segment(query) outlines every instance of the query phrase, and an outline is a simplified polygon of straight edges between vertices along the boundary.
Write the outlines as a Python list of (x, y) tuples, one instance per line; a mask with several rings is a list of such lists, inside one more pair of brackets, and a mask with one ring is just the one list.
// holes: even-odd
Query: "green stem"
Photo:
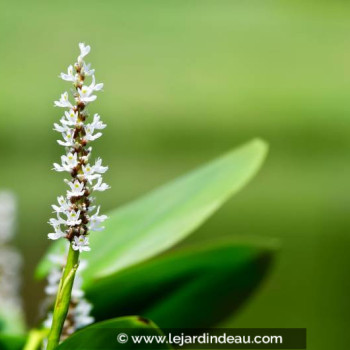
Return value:
[(48, 330), (46, 329), (32, 329), (29, 333), (26, 344), (23, 350), (37, 350), (41, 349), (43, 339), (47, 336), (48, 332)]
[(75, 274), (78, 267), (79, 255), (79, 251), (73, 250), (71, 244), (70, 246), (67, 261), (60, 283), (57, 295), (54, 309), (53, 314), (53, 319), (51, 329), (48, 337), (48, 341), (47, 350), (54, 350), (59, 344), (60, 339), (63, 327), (68, 311), (70, 303), (71, 297), (71, 293), (73, 285)]

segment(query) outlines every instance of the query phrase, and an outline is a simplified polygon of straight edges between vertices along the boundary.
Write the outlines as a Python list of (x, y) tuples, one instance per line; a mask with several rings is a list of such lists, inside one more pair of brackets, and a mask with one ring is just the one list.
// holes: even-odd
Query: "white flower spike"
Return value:
[[(54, 130), (61, 134), (58, 144), (65, 147), (65, 154), (61, 156), (61, 163), (53, 163), (54, 171), (68, 173), (69, 179), (64, 180), (68, 187), (65, 195), (57, 198), (58, 204), (52, 204), (55, 216), (48, 221), (54, 230), (47, 237), (52, 240), (65, 239), (69, 240), (69, 254), (59, 268), (54, 268), (49, 277), (46, 292), (50, 297), (58, 293), (59, 283), (65, 283), (65, 273), (71, 273), (72, 269), (70, 265), (74, 259), (74, 268), (78, 266), (70, 296), (62, 299), (61, 307), (64, 311), (57, 311), (56, 305), (52, 314), (48, 313), (48, 318), (44, 323), (44, 327), (51, 328), (47, 341), (47, 347), (52, 350), (63, 340), (78, 329), (92, 323), (94, 319), (89, 315), (92, 307), (84, 298), (84, 293), (81, 288), (82, 280), (78, 273), (83, 268), (82, 260), (77, 264), (80, 253), (91, 251), (89, 243), (89, 233), (93, 231), (99, 231), (104, 228), (100, 225), (108, 218), (104, 215), (99, 215), (100, 207), (96, 210), (95, 199), (92, 195), (94, 191), (104, 191), (110, 187), (103, 182), (102, 175), (107, 171), (108, 167), (102, 165), (102, 161), (99, 157), (94, 163), (90, 159), (92, 149), (91, 142), (102, 136), (101, 130), (106, 127), (97, 113), (90, 119), (86, 106), (97, 99), (96, 92), (101, 91), (103, 87), (103, 83), (96, 83), (93, 69), (84, 60), (91, 50), (90, 46), (80, 42), (79, 47), (80, 53), (75, 64), (68, 67), (67, 73), (61, 73), (60, 78), (71, 83), (73, 87), (71, 98), (66, 91), (61, 96), (59, 100), (54, 102), (55, 106), (66, 109), (60, 119), (60, 123), (54, 123)], [(64, 321), (60, 315), (61, 312), (67, 314)], [(58, 272), (64, 268), (63, 275)], [(70, 101), (75, 101), (73, 105)]]
[(17, 202), (13, 193), (9, 191), (0, 191), (0, 308), (2, 313), (12, 315), (16, 318), (21, 319), (22, 317), (22, 305), (19, 293), (20, 280), (19, 279), (22, 262), (21, 255), (9, 244), (15, 234), (17, 211)]
[[(54, 101), (56, 107), (67, 108), (59, 123), (54, 123), (54, 130), (60, 133), (62, 138), (57, 141), (59, 145), (66, 147), (66, 154), (62, 155), (60, 163), (54, 163), (54, 170), (69, 173), (71, 179), (65, 181), (69, 187), (65, 196), (57, 197), (58, 205), (54, 204), (52, 207), (57, 216), (49, 221), (54, 231), (47, 236), (54, 241), (61, 238), (68, 239), (73, 249), (80, 252), (90, 251), (88, 235), (90, 231), (99, 231), (104, 228), (100, 225), (108, 218), (104, 215), (99, 215), (100, 206), (94, 214), (95, 206), (90, 206), (94, 199), (90, 195), (95, 191), (104, 191), (110, 187), (103, 182), (102, 175), (108, 170), (108, 166), (102, 166), (102, 159), (98, 157), (94, 164), (89, 162), (91, 151), (91, 142), (102, 136), (101, 130), (107, 126), (101, 121), (99, 114), (95, 113), (91, 121), (87, 122), (89, 117), (86, 106), (98, 98), (95, 93), (102, 90), (104, 83), (97, 83), (94, 75), (95, 71), (89, 64), (85, 63), (84, 59), (89, 53), (92, 47), (79, 42), (80, 53), (76, 63), (68, 66), (67, 73), (61, 73), (60, 77), (65, 81), (72, 83), (74, 89), (73, 96), (76, 105), (71, 104), (68, 93), (64, 92), (58, 101)], [(83, 312), (81, 316), (84, 321), (85, 314)]]

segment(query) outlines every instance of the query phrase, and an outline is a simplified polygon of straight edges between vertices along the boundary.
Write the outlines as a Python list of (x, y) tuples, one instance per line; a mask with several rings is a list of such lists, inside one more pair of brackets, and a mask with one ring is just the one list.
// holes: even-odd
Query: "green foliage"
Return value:
[(274, 253), (274, 247), (242, 244), (231, 241), (217, 243), (174, 252), (123, 271), (88, 286), (87, 291), (87, 296), (94, 306), (94, 316), (100, 320), (112, 317), (137, 313), (150, 318), (162, 327), (213, 327), (238, 310), (241, 305), (251, 294), (259, 284), (265, 275)]
[(25, 342), (25, 337), (21, 335), (16, 335), (0, 334), (0, 349), (3, 350), (22, 350)]
[[(94, 324), (79, 331), (70, 337), (60, 345), (57, 348), (57, 350), (72, 350), (101, 349), (105, 350), (122, 348), (126, 346), (119, 345), (117, 341), (118, 330), (126, 332), (126, 330), (128, 335), (139, 335), (141, 330), (144, 334), (151, 335), (162, 335), (162, 333), (158, 327), (152, 322), (143, 318), (135, 316), (126, 317), (118, 318)], [(145, 349), (150, 348), (150, 349), (165, 348), (165, 345), (159, 346), (155, 344), (149, 344), (149, 347), (145, 345), (141, 348)], [(127, 349), (132, 349), (133, 345), (131, 341), (127, 345)]]
[[(162, 252), (174, 245), (194, 231), (228, 199), (242, 188), (253, 177), (260, 167), (267, 153), (267, 146), (262, 140), (254, 140), (241, 147), (232, 151), (202, 167), (150, 193), (142, 198), (120, 208), (111, 213), (104, 232), (91, 235), (90, 242), (92, 251), (84, 257), (89, 262), (89, 267), (83, 273), (85, 281), (88, 285), (94, 279), (109, 275), (145, 260)], [(39, 266), (37, 272), (37, 276), (43, 277), (51, 267), (46, 256)], [(59, 243), (54, 249), (60, 249)]]
[[(141, 198), (112, 212), (107, 222), (105, 231), (91, 235), (90, 241), (92, 250), (83, 257), (88, 261), (88, 268), (83, 271), (84, 287), (88, 298), (94, 305), (94, 315), (97, 320), (104, 320), (123, 315), (140, 314), (153, 320), (162, 327), (207, 327), (216, 325), (234, 313), (252, 293), (263, 279), (273, 257), (274, 247), (223, 241), (217, 241), (213, 243), (161, 254), (185, 238), (201, 225), (233, 195), (243, 188), (259, 169), (267, 153), (267, 146), (262, 140), (254, 140), (191, 172), (179, 178)], [(157, 333), (159, 331), (154, 324), (138, 317), (124, 317), (95, 324), (78, 332), (61, 344), (57, 349), (110, 348), (118, 347), (115, 338), (100, 328), (140, 328), (140, 325)], [(37, 277), (43, 277), (51, 267), (47, 255), (37, 268)], [(55, 244), (49, 253), (62, 251), (64, 240)]]

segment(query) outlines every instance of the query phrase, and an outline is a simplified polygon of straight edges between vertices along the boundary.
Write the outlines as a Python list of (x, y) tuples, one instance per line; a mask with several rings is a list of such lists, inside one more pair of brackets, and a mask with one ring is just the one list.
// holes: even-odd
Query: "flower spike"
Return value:
[[(54, 123), (54, 130), (62, 134), (62, 139), (57, 141), (61, 145), (66, 147), (66, 154), (61, 157), (61, 164), (54, 163), (54, 170), (61, 172), (68, 172), (71, 180), (65, 180), (69, 188), (65, 196), (58, 197), (58, 205), (52, 206), (57, 216), (49, 221), (55, 232), (48, 234), (49, 238), (54, 240), (64, 237), (70, 241), (73, 249), (81, 252), (90, 250), (88, 237), (89, 231), (99, 231), (104, 228), (99, 225), (108, 217), (99, 214), (99, 206), (96, 214), (91, 214), (90, 202), (92, 202), (91, 193), (95, 191), (104, 191), (110, 187), (103, 182), (102, 175), (109, 168), (102, 165), (101, 157), (96, 159), (95, 164), (89, 162), (91, 151), (90, 143), (102, 136), (101, 130), (106, 127), (98, 114), (94, 114), (91, 122), (87, 124), (88, 116), (86, 106), (97, 99), (95, 93), (102, 90), (104, 83), (96, 83), (94, 72), (84, 61), (85, 56), (90, 52), (91, 47), (80, 42), (79, 46), (80, 52), (76, 64), (68, 66), (67, 73), (61, 73), (60, 77), (64, 80), (73, 83), (75, 90), (73, 94), (75, 105), (71, 103), (67, 92), (64, 92), (59, 100), (54, 102), (56, 107), (67, 108), (59, 123)], [(86, 83), (86, 77), (91, 77), (90, 85)]]
[[(77, 274), (79, 265), (79, 253), (90, 251), (89, 238), (90, 231), (99, 231), (103, 229), (102, 223), (107, 219), (107, 215), (99, 215), (100, 207), (92, 204), (95, 199), (91, 196), (94, 191), (104, 191), (110, 187), (103, 181), (102, 176), (109, 168), (103, 165), (100, 157), (94, 162), (90, 161), (92, 148), (90, 143), (102, 136), (101, 130), (106, 127), (98, 114), (94, 114), (93, 119), (88, 122), (89, 115), (86, 106), (97, 99), (96, 92), (101, 91), (103, 87), (103, 83), (96, 83), (94, 71), (84, 60), (91, 50), (90, 46), (80, 43), (79, 45), (80, 53), (75, 64), (69, 66), (66, 73), (61, 73), (60, 78), (73, 84), (73, 96), (69, 97), (68, 92), (64, 92), (58, 101), (53, 102), (56, 107), (66, 108), (59, 123), (54, 123), (54, 130), (60, 133), (62, 138), (58, 140), (58, 144), (65, 147), (65, 154), (61, 156), (61, 162), (52, 164), (55, 171), (68, 173), (69, 179), (64, 180), (68, 187), (65, 196), (59, 196), (57, 200), (58, 204), (51, 205), (56, 216), (48, 221), (54, 230), (47, 237), (52, 240), (67, 239), (70, 243), (62, 276), (54, 269), (50, 274), (46, 291), (48, 295), (57, 294), (54, 308), (44, 323), (44, 328), (51, 328), (47, 340), (47, 350), (53, 350), (57, 348), (58, 344), (77, 329), (93, 322), (90, 312), (92, 307), (83, 297), (83, 292), (78, 288), (81, 280)], [(73, 97), (74, 104), (71, 103)]]

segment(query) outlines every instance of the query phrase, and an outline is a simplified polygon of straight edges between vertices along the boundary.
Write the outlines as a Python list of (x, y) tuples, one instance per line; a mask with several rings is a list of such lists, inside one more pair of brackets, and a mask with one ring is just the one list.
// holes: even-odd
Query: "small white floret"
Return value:
[(77, 251), (78, 250), (80, 251), (78, 252), (86, 251), (90, 251), (90, 249), (88, 237), (87, 237), (83, 235), (78, 236), (80, 237), (75, 236), (74, 239), (74, 241), (72, 243), (72, 248)]
[(101, 182), (103, 181), (102, 178), (99, 178), (97, 182), (93, 187), (94, 192), (95, 191), (99, 191), (101, 192), (106, 190), (110, 188), (110, 186), (105, 183)]
[(74, 70), (72, 65), (70, 65), (67, 70), (67, 74), (63, 73), (60, 74), (61, 79), (62, 79), (66, 81), (75, 82), (76, 80), (75, 73), (74, 75)]
[(68, 129), (68, 131), (62, 134), (63, 137), (65, 141), (58, 140), (57, 142), (61, 145), (64, 146), (69, 147), (74, 146), (75, 142), (73, 136), (74, 129)]
[(84, 183), (77, 180), (76, 179), (73, 183), (69, 181), (66, 181), (70, 188), (70, 191), (67, 191), (67, 196), (68, 198), (75, 197), (79, 197), (83, 195), (84, 193)]
[(83, 58), (90, 52), (91, 48), (89, 45), (85, 45), (85, 43), (79, 43), (80, 54), (79, 57)]
[(97, 215), (99, 214), (100, 206), (99, 206), (96, 213), (90, 217), (89, 224), (89, 229), (92, 231), (101, 231), (105, 228), (100, 224), (103, 223), (107, 218), (107, 216), (105, 215)]
[(61, 96), (60, 100), (54, 102), (55, 106), (60, 107), (66, 108), (65, 107), (73, 108), (73, 106), (70, 102), (68, 98), (68, 93), (66, 92), (64, 92)]
[(65, 213), (67, 217), (66, 222), (67, 225), (70, 226), (75, 226), (80, 224), (81, 223), (80, 214), (80, 210), (76, 211), (72, 210), (69, 212)]

